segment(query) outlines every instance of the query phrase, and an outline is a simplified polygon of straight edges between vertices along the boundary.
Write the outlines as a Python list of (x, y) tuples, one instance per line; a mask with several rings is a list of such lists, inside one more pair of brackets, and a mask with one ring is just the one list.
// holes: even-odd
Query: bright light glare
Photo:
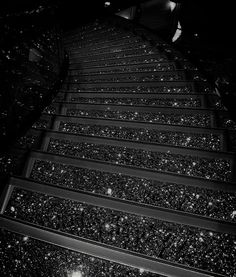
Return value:
[(141, 274), (144, 273), (145, 270), (142, 268), (139, 269), (139, 270)]
[(178, 22), (178, 26), (174, 35), (172, 39), (172, 42), (174, 42), (180, 37), (182, 32), (180, 22)]
[(130, 19), (128, 16), (124, 15), (125, 16), (120, 16), (126, 19)]
[(170, 0), (167, 4), (171, 11), (172, 12), (176, 6), (176, 3), (171, 1)]
[(107, 1), (104, 3), (105, 8), (106, 7), (107, 7), (111, 5), (111, 2)]
[(136, 6), (131, 6), (130, 8), (123, 10), (115, 14), (117, 15), (124, 18), (129, 20), (133, 20), (135, 16), (137, 8)]

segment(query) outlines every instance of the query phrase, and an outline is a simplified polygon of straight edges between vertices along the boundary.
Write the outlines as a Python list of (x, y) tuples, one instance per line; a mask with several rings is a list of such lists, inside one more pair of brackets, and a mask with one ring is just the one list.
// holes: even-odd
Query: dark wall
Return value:
[(183, 2), (181, 11), (180, 18), (182, 25), (183, 31), (187, 34), (199, 33), (197, 34), (207, 41), (210, 41), (218, 43), (224, 43), (224, 39), (228, 42), (233, 42), (234, 40), (233, 33), (234, 35), (234, 27), (235, 23), (234, 17), (233, 0), (226, 1), (198, 0), (188, 0)]

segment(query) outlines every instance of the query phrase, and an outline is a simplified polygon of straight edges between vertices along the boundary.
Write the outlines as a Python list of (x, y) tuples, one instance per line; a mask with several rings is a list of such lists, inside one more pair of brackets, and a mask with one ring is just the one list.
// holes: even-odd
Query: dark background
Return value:
[[(9, 0), (1, 3), (1, 14), (22, 11), (26, 9), (35, 7), (38, 5), (43, 5), (54, 4), (59, 6), (60, 11), (60, 15), (65, 24), (72, 25), (78, 25), (82, 23), (91, 21), (94, 17), (101, 17), (108, 13), (113, 13), (131, 6), (140, 4), (143, 8), (142, 12), (148, 20), (148, 18), (158, 17), (167, 8), (169, 0), (108, 0), (111, 4), (110, 7), (106, 8), (104, 6), (105, 1), (99, 0), (47, 0), (23, 0), (19, 1), (13, 0)], [(217, 42), (230, 38), (232, 42), (234, 17), (233, 2), (232, 0), (226, 1), (202, 0), (174, 0), (174, 2), (181, 3), (182, 5), (180, 18), (184, 31), (189, 34), (197, 32), (206, 40), (211, 40)], [(153, 28), (158, 28), (158, 26), (153, 26)]]
[(182, 28), (182, 34), (180, 38), (174, 44), (205, 72), (210, 75), (213, 81), (219, 77), (215, 75), (222, 75), (224, 78), (229, 79), (234, 91), (236, 86), (235, 81), (236, 77), (234, 71), (236, 65), (235, 44), (234, 16), (233, 0), (225, 1), (203, 0), (172, 0), (180, 4), (180, 8), (177, 14), (170, 11), (169, 4), (170, 0), (108, 0), (112, 4), (106, 8), (104, 0), (35, 0), (23, 0), (19, 1), (13, 0), (9, 0), (1, 3), (1, 8), (0, 15), (10, 14), (20, 12), (34, 8), (40, 5), (46, 6), (51, 5), (57, 6), (57, 16), (61, 25), (65, 31), (89, 22), (97, 18), (101, 18), (107, 15), (116, 13), (132, 6), (137, 6), (136, 22), (144, 25), (166, 39), (170, 39), (173, 35), (173, 23), (176, 27), (178, 20), (181, 24)]

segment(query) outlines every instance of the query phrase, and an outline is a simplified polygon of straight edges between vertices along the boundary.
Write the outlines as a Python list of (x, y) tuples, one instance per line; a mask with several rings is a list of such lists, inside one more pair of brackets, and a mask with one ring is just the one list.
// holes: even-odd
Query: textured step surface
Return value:
[(235, 172), (236, 124), (231, 120), (220, 99), (202, 74), (178, 52), (148, 31), (117, 19), (117, 24), (96, 22), (65, 35), (65, 43), (70, 56), (69, 74), (54, 102), (44, 110), (43, 114), (16, 146), (19, 150), (26, 149), (29, 154), (22, 176), (12, 177), (1, 199), (0, 263), (3, 269), (12, 263), (7, 276), (32, 276), (40, 272), (40, 276), (109, 276), (148, 276), (158, 277), (171, 276), (186, 277), (235, 276), (236, 272), (236, 177)]

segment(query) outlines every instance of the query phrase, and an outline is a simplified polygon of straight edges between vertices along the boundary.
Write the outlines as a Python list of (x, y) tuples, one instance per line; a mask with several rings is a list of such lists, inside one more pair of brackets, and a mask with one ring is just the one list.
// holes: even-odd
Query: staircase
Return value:
[[(18, 143), (17, 148), (30, 148), (29, 156), (22, 176), (12, 176), (3, 196), (0, 221), (2, 228), (1, 234), (2, 242), (0, 250), (6, 276), (14, 276), (19, 273), (23, 276), (167, 276), (191, 277), (222, 276), (236, 276), (236, 182), (235, 175), (236, 125), (229, 117), (219, 97), (201, 73), (178, 52), (159, 38), (143, 29), (116, 19), (112, 22), (96, 22), (66, 34), (64, 41), (70, 56), (70, 64), (68, 76), (52, 105), (46, 108), (41, 117)], [(10, 260), (11, 267), (7, 269)]]

